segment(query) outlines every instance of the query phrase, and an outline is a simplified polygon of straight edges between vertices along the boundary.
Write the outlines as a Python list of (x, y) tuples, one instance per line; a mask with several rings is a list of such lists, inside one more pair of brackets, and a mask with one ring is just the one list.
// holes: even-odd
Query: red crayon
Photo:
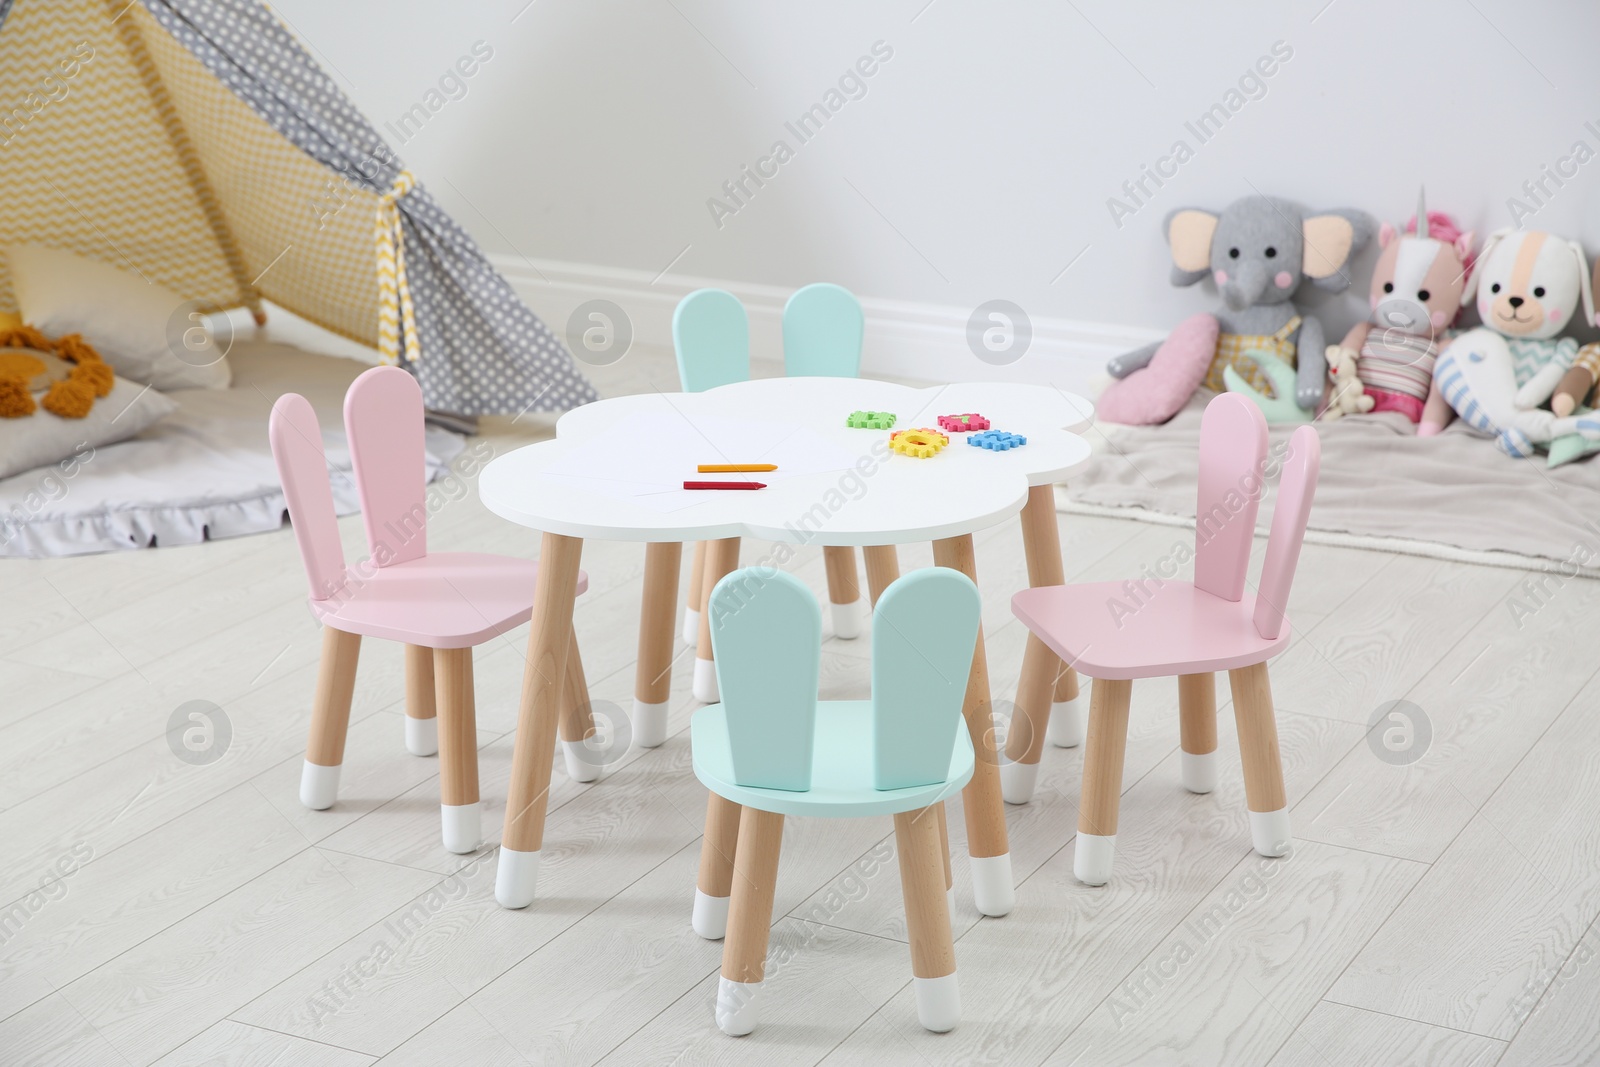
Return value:
[(766, 487), (765, 483), (753, 482), (690, 481), (683, 482), (683, 488), (687, 490), (758, 490)]

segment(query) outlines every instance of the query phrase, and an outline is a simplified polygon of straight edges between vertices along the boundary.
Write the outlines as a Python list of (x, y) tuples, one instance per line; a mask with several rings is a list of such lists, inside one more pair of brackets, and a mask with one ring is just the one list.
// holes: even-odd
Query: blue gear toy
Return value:
[(999, 430), (987, 430), (969, 435), (966, 440), (969, 445), (983, 448), (993, 451), (1004, 451), (1025, 445), (1027, 441), (1024, 436)]

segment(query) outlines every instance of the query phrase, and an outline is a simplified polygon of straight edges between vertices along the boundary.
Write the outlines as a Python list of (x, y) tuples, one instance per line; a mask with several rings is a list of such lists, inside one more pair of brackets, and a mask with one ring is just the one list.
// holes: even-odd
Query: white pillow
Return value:
[[(92, 450), (133, 436), (178, 409), (178, 404), (154, 389), (117, 377), (109, 394), (96, 400), (90, 412), (82, 419), (61, 418), (39, 407), (32, 415), (16, 418), (0, 418), (0, 478), (60, 461), (86, 449)], [(36, 401), (44, 394), (35, 394)]]
[(24, 321), (52, 338), (78, 332), (121, 377), (165, 391), (186, 388), (228, 388), (232, 372), (213, 346), (203, 346), (191, 355), (183, 346), (192, 322), (186, 319), (185, 299), (161, 285), (103, 263), (70, 253), (35, 245), (19, 244), (6, 247), (14, 293)]

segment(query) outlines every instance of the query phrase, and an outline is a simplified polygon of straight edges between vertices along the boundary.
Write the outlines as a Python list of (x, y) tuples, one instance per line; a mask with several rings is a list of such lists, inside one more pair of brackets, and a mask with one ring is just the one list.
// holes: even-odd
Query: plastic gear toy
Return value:
[(942, 433), (926, 428), (920, 428), (896, 432), (891, 435), (891, 448), (898, 453), (916, 458), (930, 458), (940, 452), (948, 444), (949, 438)]
[(858, 411), (851, 412), (847, 418), (847, 427), (879, 430), (892, 428), (895, 424), (897, 417), (894, 413), (878, 411)]
[(955, 432), (981, 431), (990, 429), (991, 423), (987, 418), (975, 413), (964, 413), (938, 416), (938, 422), (941, 429), (946, 431)]
[(993, 451), (1005, 451), (1026, 445), (1027, 440), (1023, 435), (996, 430), (988, 430), (973, 435), (967, 438), (967, 443), (972, 446), (980, 447)]

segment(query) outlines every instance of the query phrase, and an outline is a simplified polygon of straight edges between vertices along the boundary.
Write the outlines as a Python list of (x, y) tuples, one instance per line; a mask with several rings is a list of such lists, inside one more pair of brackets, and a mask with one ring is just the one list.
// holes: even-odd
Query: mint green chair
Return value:
[(848, 290), (832, 283), (815, 283), (797, 290), (786, 303), (783, 315), (783, 332), (785, 372), (789, 376), (858, 377), (864, 331), (864, 316), (859, 300)]
[[(817, 701), (822, 618), (816, 598), (797, 578), (769, 567), (734, 570), (716, 584), (708, 602), (721, 702), (696, 711), (690, 724), (694, 774), (712, 793), (701, 859), (701, 885), (709, 867), (729, 896), (718, 901), (696, 887), (694, 927), (702, 936), (726, 938), (715, 1014), (718, 1027), (731, 1035), (749, 1034), (756, 1024), (755, 1000), (764, 977), (784, 816), (852, 818), (893, 816), (905, 905), (919, 1021), (929, 1030), (944, 1032), (956, 1026), (960, 1012), (938, 805), (961, 790), (974, 773), (974, 752), (961, 712), (979, 625), (980, 595), (970, 579), (949, 568), (929, 568), (904, 576), (885, 589), (873, 613), (872, 700)], [(737, 807), (736, 843), (716, 826), (718, 799)]]
[(718, 289), (701, 289), (690, 293), (679, 302), (673, 315), (672, 332), (681, 385), (685, 392), (700, 392), (733, 382), (749, 380), (750, 375), (749, 331), (747, 314), (740, 300), (730, 292)]

